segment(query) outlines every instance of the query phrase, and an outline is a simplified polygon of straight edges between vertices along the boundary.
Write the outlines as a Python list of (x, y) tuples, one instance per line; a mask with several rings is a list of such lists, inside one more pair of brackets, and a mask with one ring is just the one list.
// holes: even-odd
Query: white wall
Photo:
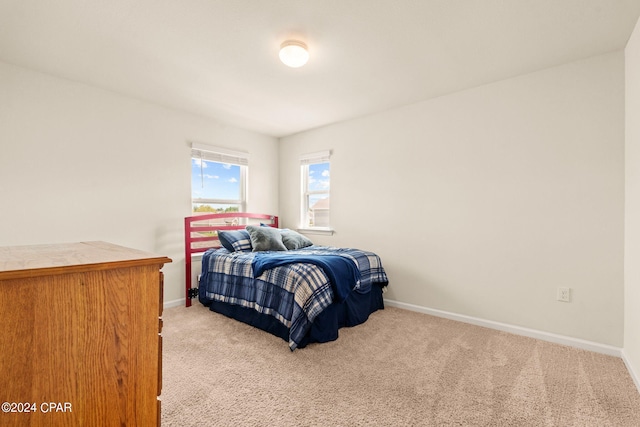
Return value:
[[(624, 104), (624, 54), (616, 52), (514, 78), (390, 111), (317, 129), (280, 140), (280, 214), (284, 226), (295, 227), (298, 221), (299, 154), (331, 148), (331, 222), (337, 232), (331, 237), (311, 236), (315, 243), (371, 249), (380, 255), (391, 280), (387, 299), (621, 347), (623, 340)], [(572, 303), (556, 302), (556, 289), (561, 286), (573, 288)]]
[[(190, 210), (190, 170), (188, 141), (198, 141), (251, 152), (249, 210), (280, 214), (284, 226), (295, 227), (298, 219), (299, 154), (332, 148), (332, 222), (337, 231), (333, 237), (311, 236), (316, 243), (366, 248), (379, 252), (391, 278), (388, 299), (620, 346), (623, 342), (623, 289), (626, 293), (625, 352), (636, 367), (640, 366), (639, 332), (640, 273), (631, 261), (640, 250), (640, 234), (633, 232), (640, 205), (633, 197), (640, 182), (631, 166), (640, 163), (639, 125), (627, 118), (627, 185), (626, 284), (623, 288), (624, 118), (624, 57), (620, 51), (281, 139), (280, 144), (274, 139), (92, 87), (0, 63), (0, 246), (94, 240), (104, 240), (169, 256), (175, 261), (166, 267), (165, 301), (182, 298), (184, 265), (182, 219)], [(627, 115), (638, 116), (638, 35), (637, 29), (627, 49)], [(573, 287), (572, 303), (554, 301), (557, 286)]]
[(174, 262), (165, 267), (165, 302), (183, 298), (184, 267), (183, 219), (190, 211), (190, 140), (250, 152), (248, 210), (278, 214), (277, 139), (226, 126), (207, 119), (122, 96), (118, 94), (24, 69), (0, 62), (0, 246), (102, 240), (169, 256)]
[(640, 390), (640, 118), (640, 20), (635, 29), (625, 51), (626, 101), (625, 185), (626, 183), (625, 201), (625, 316), (624, 351), (627, 363), (634, 376), (637, 385)]

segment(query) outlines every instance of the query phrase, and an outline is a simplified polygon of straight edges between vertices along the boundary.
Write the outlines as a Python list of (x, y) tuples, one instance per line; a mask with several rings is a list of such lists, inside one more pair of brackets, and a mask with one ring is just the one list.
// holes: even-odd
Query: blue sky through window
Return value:
[(223, 199), (240, 200), (241, 196), (240, 185), (240, 166), (236, 165), (226, 164), (193, 158), (192, 161), (192, 199), (202, 198), (209, 199)]
[(325, 163), (309, 164), (308, 191), (329, 191), (330, 183), (330, 163)]

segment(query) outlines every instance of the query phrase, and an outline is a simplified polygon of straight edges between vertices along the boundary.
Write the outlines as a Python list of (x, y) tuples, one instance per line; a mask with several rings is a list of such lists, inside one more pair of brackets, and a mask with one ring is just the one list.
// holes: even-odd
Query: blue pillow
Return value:
[(222, 246), (231, 252), (237, 251), (240, 252), (248, 252), (252, 251), (251, 238), (249, 234), (246, 230), (242, 229), (240, 230), (230, 230), (224, 231), (222, 230), (218, 231), (218, 238)]

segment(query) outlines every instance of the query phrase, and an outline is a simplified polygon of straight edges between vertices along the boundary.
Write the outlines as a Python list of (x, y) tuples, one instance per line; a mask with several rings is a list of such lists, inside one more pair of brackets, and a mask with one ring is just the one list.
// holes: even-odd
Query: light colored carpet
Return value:
[(213, 312), (196, 303), (192, 308), (171, 308), (164, 311), (162, 426), (522, 426), (640, 426), (640, 396), (621, 359), (395, 308), (375, 312), (365, 324), (341, 330), (338, 341), (313, 345), (291, 352), (284, 340)]

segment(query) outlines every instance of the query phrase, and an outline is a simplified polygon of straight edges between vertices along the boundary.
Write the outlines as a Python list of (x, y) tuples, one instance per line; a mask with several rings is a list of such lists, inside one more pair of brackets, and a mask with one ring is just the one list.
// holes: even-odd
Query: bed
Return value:
[[(211, 310), (264, 330), (287, 341), (292, 351), (315, 342), (321, 343), (336, 340), (341, 327), (355, 326), (366, 321), (371, 313), (384, 308), (382, 293), (388, 283), (388, 278), (378, 255), (372, 252), (349, 248), (340, 248), (315, 245), (306, 237), (296, 231), (279, 228), (278, 216), (236, 212), (192, 216), (185, 219), (186, 305), (190, 307), (192, 298), (198, 298), (199, 302)], [(194, 259), (201, 255), (201, 269), (192, 272)]]

